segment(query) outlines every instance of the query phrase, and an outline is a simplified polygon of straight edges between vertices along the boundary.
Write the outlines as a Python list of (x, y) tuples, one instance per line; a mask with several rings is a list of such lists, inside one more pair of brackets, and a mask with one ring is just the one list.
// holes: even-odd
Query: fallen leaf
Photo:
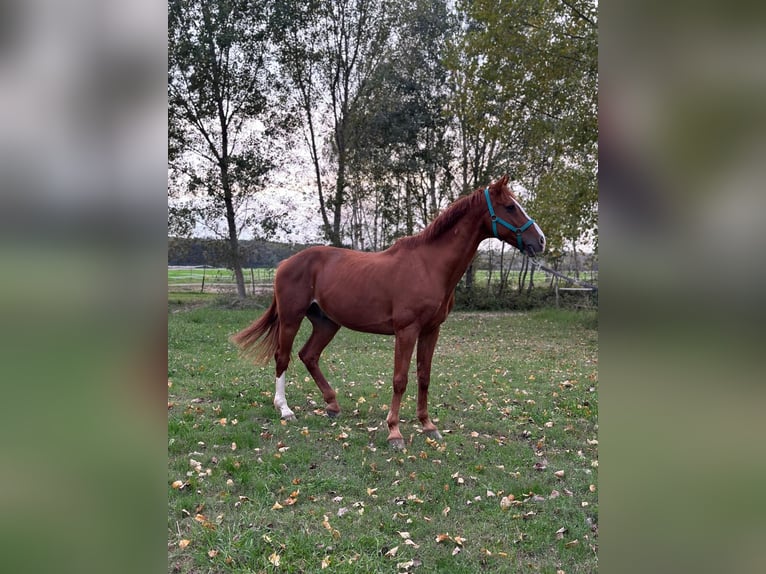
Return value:
[(328, 556), (326, 556), (322, 559), (321, 564), (321, 569), (325, 569), (330, 566), (330, 557)]
[(281, 558), (280, 555), (275, 552), (268, 557), (270, 563), (277, 567), (280, 565)]
[(405, 531), (403, 532), (398, 532), (402, 539), (406, 540), (411, 538), (410, 533)]
[(561, 470), (554, 472), (554, 476), (555, 476), (560, 479), (564, 478), (565, 474), (565, 471)]
[(575, 546), (579, 544), (579, 540), (577, 539), (576, 539), (569, 542), (565, 543), (565, 547), (569, 548)]
[(399, 547), (397, 546), (395, 546), (385, 553), (385, 556), (390, 557), (395, 557), (398, 551)]
[(181, 489), (184, 485), (184, 481), (180, 480), (175, 480), (171, 485), (172, 488), (175, 489)]
[(218, 555), (219, 551), (214, 549), (211, 550), (207, 552), (207, 554), (210, 558), (213, 558)]
[(446, 506), (442, 511), (442, 515), (446, 517), (449, 513), (451, 511), (451, 507), (450, 506)]
[(455, 536), (454, 539), (454, 541), (457, 545), (462, 546), (466, 539), (460, 536)]
[(454, 556), (460, 553), (463, 550), (458, 546), (457, 546), (453, 549), (452, 554), (452, 556)]
[(279, 510), (283, 508), (283, 506), (278, 502), (277, 502), (272, 506), (272, 510)]
[(452, 540), (451, 536), (448, 534), (443, 534), (445, 533), (441, 534), (436, 535), (436, 542), (439, 543), (443, 542), (447, 540)]
[(186, 539), (181, 539), (178, 544), (179, 548), (183, 549), (187, 547), (190, 543), (190, 540)]
[(556, 531), (555, 536), (557, 540), (559, 540), (563, 539), (564, 535), (568, 530), (567, 527), (562, 527)]

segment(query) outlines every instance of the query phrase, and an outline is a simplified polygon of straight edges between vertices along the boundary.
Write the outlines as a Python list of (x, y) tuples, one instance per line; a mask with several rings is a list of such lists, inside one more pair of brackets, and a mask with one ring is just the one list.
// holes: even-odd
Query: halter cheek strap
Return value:
[(517, 227), (496, 216), (494, 209), (492, 205), (489, 193), (489, 186), (484, 191), (484, 192), (492, 223), (492, 228), (494, 237), (500, 239), (497, 233), (497, 222), (516, 234), (518, 249), (523, 252), (523, 244), (522, 233), (534, 224), (534, 220), (530, 218), (520, 227)]

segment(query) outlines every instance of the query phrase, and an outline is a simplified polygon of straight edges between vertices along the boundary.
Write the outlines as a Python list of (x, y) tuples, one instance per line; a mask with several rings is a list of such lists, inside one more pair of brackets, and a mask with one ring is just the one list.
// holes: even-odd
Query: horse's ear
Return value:
[(509, 179), (509, 177), (506, 173), (498, 182), (498, 185), (503, 186), (504, 186), (508, 183)]

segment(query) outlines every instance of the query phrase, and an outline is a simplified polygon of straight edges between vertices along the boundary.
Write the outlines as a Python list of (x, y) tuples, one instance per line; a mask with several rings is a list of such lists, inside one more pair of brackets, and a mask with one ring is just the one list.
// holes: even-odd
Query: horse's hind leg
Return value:
[(279, 341), (277, 350), (275, 354), (276, 370), (276, 377), (274, 403), (275, 408), (280, 411), (281, 418), (287, 420), (295, 420), (295, 414), (289, 407), (287, 403), (285, 393), (286, 371), (289, 364), (292, 347), (294, 340), (300, 326), (300, 320), (295, 324), (286, 322), (280, 317)]
[(322, 352), (339, 330), (340, 326), (325, 315), (315, 303), (309, 310), (307, 315), (313, 326), (312, 334), (299, 353), (300, 358), (307, 368), (321, 392), (326, 405), (327, 416), (334, 417), (341, 411), (336, 399), (336, 394), (319, 368), (319, 359)]

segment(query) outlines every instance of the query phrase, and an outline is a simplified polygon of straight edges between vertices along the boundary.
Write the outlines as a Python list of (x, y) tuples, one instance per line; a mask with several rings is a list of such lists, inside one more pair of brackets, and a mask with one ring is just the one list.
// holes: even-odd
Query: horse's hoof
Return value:
[(439, 441), (443, 440), (443, 438), (439, 431), (437, 429), (433, 429), (433, 430), (426, 431), (425, 434), (430, 438), (434, 440)]
[(281, 418), (282, 420), (287, 421), (296, 421), (297, 419), (298, 418), (294, 415), (296, 414), (288, 414), (290, 415), (282, 416)]
[(340, 413), (340, 411), (338, 411), (326, 410), (326, 413), (329, 418), (337, 418)]
[(403, 438), (397, 438), (393, 439), (389, 439), (389, 444), (392, 449), (402, 451), (400, 450), (404, 450), (405, 446), (405, 442)]

